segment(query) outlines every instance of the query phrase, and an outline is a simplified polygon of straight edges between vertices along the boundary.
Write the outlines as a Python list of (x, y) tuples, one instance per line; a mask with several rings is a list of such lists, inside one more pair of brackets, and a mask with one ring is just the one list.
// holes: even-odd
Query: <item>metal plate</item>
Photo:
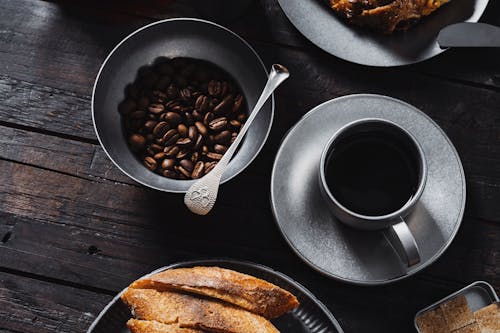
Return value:
[(418, 312), (415, 317), (415, 327), (417, 332), (421, 332), (418, 327), (416, 323), (416, 319), (421, 315), (426, 312), (432, 310), (437, 307), (443, 303), (456, 297), (460, 295), (465, 296), (470, 307), (473, 312), (474, 312), (493, 303), (500, 301), (493, 287), (489, 283), (482, 281), (477, 281), (462, 289), (454, 293)]
[(471, 22), (477, 22), (487, 6), (488, 0), (453, 0), (405, 32), (400, 32), (390, 35), (386, 35), (363, 28), (357, 27), (347, 23), (328, 7), (327, 1), (321, 0), (279, 0), (280, 5), (291, 22), (303, 35), (325, 51), (342, 59), (359, 64), (382, 67), (405, 65), (420, 62), (444, 52), (435, 41), (440, 30), (449, 24), (466, 21)]
[[(304, 287), (289, 277), (281, 273), (264, 266), (252, 263), (232, 260), (201, 260), (174, 264), (154, 271), (149, 275), (172, 268), (190, 267), (197, 266), (216, 266), (231, 269), (263, 279), (275, 284), (291, 292), (297, 297), (301, 304), (297, 309), (278, 318), (271, 321), (281, 332), (306, 333), (342, 333), (343, 331), (337, 321), (327, 308), (312, 294)], [(89, 328), (87, 333), (116, 333), (120, 332), (127, 333), (126, 322), (131, 316), (130, 310), (121, 302), (120, 297), (122, 291), (106, 306)]]
[[(456, 150), (443, 131), (426, 115), (412, 106), (396, 99), (377, 95), (351, 95), (332, 100), (318, 106), (305, 115), (289, 132), (283, 141), (275, 159), (271, 182), (271, 203), (274, 216), (283, 235), (296, 254), (316, 270), (330, 277), (353, 284), (368, 285), (386, 284), (411, 276), (434, 262), (451, 243), (460, 226), (464, 210), (466, 193), (464, 172)], [(421, 251), (422, 262), (409, 269), (404, 265), (384, 236), (382, 231), (363, 232), (347, 227), (333, 217), (320, 193), (318, 176), (320, 159), (323, 147), (339, 128), (355, 120), (375, 117), (389, 120), (402, 126), (415, 136), (425, 153), (428, 165), (428, 180), (424, 191), (413, 213), (408, 217), (407, 221)]]
[[(128, 148), (122, 129), (120, 116), (116, 107), (123, 98), (126, 85), (134, 80), (138, 69), (142, 66), (153, 63), (157, 57), (189, 57), (208, 61), (220, 67), (233, 76), (243, 91), (248, 107), (255, 105), (267, 80), (267, 71), (261, 59), (248, 43), (228, 29), (214, 23), (198, 19), (181, 18), (158, 21), (141, 28), (129, 35), (114, 48), (104, 62), (95, 82), (92, 100), (92, 113), (96, 134), (107, 155), (121, 171), (139, 183), (160, 190), (170, 192), (186, 192), (194, 181), (169, 179), (147, 170)], [(274, 97), (265, 104), (247, 133), (237, 153), (232, 159), (222, 177), (222, 183), (226, 182), (244, 170), (258, 154), (266, 141), (272, 124), (274, 105)]]

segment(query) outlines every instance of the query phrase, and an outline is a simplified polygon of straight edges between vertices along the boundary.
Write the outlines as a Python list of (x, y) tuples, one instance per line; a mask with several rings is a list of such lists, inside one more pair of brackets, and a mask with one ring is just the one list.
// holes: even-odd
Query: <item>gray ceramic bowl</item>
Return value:
[[(267, 71), (262, 61), (254, 50), (241, 38), (226, 28), (208, 21), (187, 18), (160, 20), (139, 29), (128, 36), (115, 47), (103, 63), (95, 82), (92, 99), (92, 114), (96, 134), (104, 150), (117, 167), (135, 181), (152, 188), (169, 192), (186, 192), (193, 182), (192, 180), (177, 180), (166, 178), (148, 170), (133, 154), (127, 145), (124, 135), (120, 115), (117, 110), (117, 106), (124, 97), (124, 87), (134, 80), (138, 69), (143, 65), (152, 64), (157, 57), (189, 57), (209, 61), (222, 68), (234, 77), (244, 93), (249, 111), (255, 105), (267, 80)], [(222, 178), (223, 183), (233, 178), (248, 166), (257, 155), (263, 146), (271, 128), (274, 109), (274, 97), (266, 104), (253, 123), (238, 151), (229, 164)]]

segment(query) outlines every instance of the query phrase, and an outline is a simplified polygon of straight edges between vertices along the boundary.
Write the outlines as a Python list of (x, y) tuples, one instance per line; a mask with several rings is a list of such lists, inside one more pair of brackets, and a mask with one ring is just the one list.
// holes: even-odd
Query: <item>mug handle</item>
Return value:
[(417, 244), (415, 239), (410, 230), (407, 224), (403, 218), (401, 218), (401, 221), (395, 224), (391, 225), (385, 233), (390, 243), (396, 251), (402, 261), (406, 263), (409, 268), (421, 262), (420, 252)]

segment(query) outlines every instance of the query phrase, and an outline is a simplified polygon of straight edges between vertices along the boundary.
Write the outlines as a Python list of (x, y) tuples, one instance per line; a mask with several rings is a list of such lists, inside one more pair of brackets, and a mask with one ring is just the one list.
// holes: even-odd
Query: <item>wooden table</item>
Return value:
[[(107, 53), (125, 36), (140, 26), (162, 18), (183, 16), (207, 17), (196, 8), (196, 0), (162, 1), (78, 1), (2, 0), (0, 8), (0, 332), (84, 332), (98, 313), (112, 297), (132, 280), (158, 267), (181, 260), (220, 257), (247, 260), (264, 264), (288, 274), (315, 293), (329, 308), (347, 332), (413, 332), (413, 315), (417, 310), (475, 280), (487, 280), (500, 290), (500, 50), (452, 50), (432, 60), (415, 66), (387, 69), (368, 68), (344, 62), (320, 50), (309, 42), (289, 23), (275, 0), (256, 0), (241, 17), (227, 21), (214, 18), (247, 39), (269, 65), (278, 62), (288, 66), (293, 76), (277, 93), (275, 123), (268, 142), (257, 159), (245, 172), (223, 187), (215, 210), (207, 219), (194, 216), (182, 206), (182, 196), (166, 194), (145, 188), (127, 178), (110, 162), (98, 144), (91, 121), (90, 98), (94, 79)], [(467, 208), (460, 232), (447, 252), (428, 269), (402, 282), (382, 287), (355, 287), (322, 277), (296, 257), (280, 235), (271, 213), (268, 194), (273, 159), (285, 132), (315, 105), (338, 96), (364, 92), (386, 94), (413, 104), (435, 120), (451, 138), (462, 158), (467, 179)], [(492, 0), (483, 21), (500, 25), (500, 2)], [(243, 196), (242, 186), (252, 189)]]

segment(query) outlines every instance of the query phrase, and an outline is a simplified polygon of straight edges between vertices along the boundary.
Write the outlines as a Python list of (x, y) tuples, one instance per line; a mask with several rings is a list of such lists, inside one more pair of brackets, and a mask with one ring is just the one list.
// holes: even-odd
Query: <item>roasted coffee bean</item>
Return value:
[(165, 170), (173, 170), (175, 165), (177, 163), (175, 159), (164, 159), (161, 164), (161, 168)]
[(145, 147), (146, 141), (145, 137), (139, 134), (132, 134), (129, 138), (129, 143), (132, 149), (136, 151), (139, 151)]
[(217, 160), (217, 161), (221, 159), (223, 155), (221, 154), (212, 152), (208, 152), (206, 156), (208, 156), (206, 157), (212, 160)]
[(149, 156), (144, 159), (144, 164), (149, 170), (154, 171), (157, 167), (157, 161), (152, 157)]
[(244, 123), (246, 119), (246, 114), (240, 113), (242, 114), (239, 114), (236, 118), (240, 123)]
[(137, 106), (135, 101), (131, 99), (127, 99), (125, 100), (119, 104), (118, 109), (119, 112), (123, 115), (129, 114), (135, 110)]
[(192, 172), (194, 165), (192, 161), (187, 159), (182, 159), (179, 163), (183, 168), (190, 172)]
[(208, 133), (207, 127), (201, 122), (197, 121), (196, 123), (195, 121), (195, 125), (198, 131), (202, 136), (206, 136)]
[(158, 115), (162, 113), (165, 109), (165, 107), (161, 104), (151, 104), (148, 109), (149, 112), (153, 114)]
[(177, 113), (173, 112), (167, 112), (165, 116), (165, 120), (172, 126), (176, 126), (182, 121), (182, 117)]
[(150, 148), (154, 150), (152, 151), (158, 152), (163, 151), (164, 147), (160, 145), (153, 143), (151, 145), (150, 143)]
[(233, 106), (233, 97), (230, 95), (229, 95), (225, 97), (224, 98), (220, 103), (215, 106), (212, 112), (217, 115), (223, 114), (224, 113), (231, 109)]
[(177, 140), (181, 137), (176, 129), (172, 129), (165, 133), (165, 134), (162, 139), (166, 147), (172, 145), (177, 142)]
[(194, 164), (195, 163), (198, 161), (199, 157), (199, 153), (200, 152), (196, 151), (191, 155), (191, 160)]
[(227, 121), (226, 117), (221, 117), (213, 120), (208, 125), (211, 130), (215, 131), (219, 131), (227, 127)]
[(221, 83), (220, 81), (212, 80), (208, 83), (208, 93), (212, 96), (216, 97), (217, 96), (221, 93)]
[(195, 165), (192, 171), (191, 176), (193, 179), (197, 179), (202, 177), (204, 175), (205, 167), (203, 162), (202, 161), (198, 161)]
[(148, 120), (144, 123), (143, 127), (146, 132), (152, 132), (154, 128), (157, 124), (158, 122), (154, 120)]
[(198, 134), (198, 136), (194, 145), (193, 148), (195, 151), (199, 150), (200, 146), (201, 147), (203, 140), (203, 136), (200, 134)]
[(179, 153), (180, 149), (178, 146), (168, 146), (164, 148), (164, 151), (167, 157), (171, 158), (172, 157), (177, 157), (175, 156)]
[(178, 174), (173, 170), (165, 169), (167, 170), (163, 170), (162, 173), (165, 177), (173, 179), (177, 179), (178, 178)]
[(208, 126), (208, 125), (215, 117), (215, 115), (211, 112), (207, 112), (204, 117), (203, 122), (204, 124)]
[(178, 159), (182, 159), (186, 158), (189, 154), (191, 150), (188, 148), (183, 148), (181, 149), (180, 149), (178, 153), (177, 153), (175, 157)]
[(164, 136), (170, 128), (169, 124), (167, 122), (161, 121), (163, 122), (159, 122), (154, 128), (153, 131), (153, 135), (158, 138)]
[(234, 119), (229, 122), (229, 123), (233, 129), (237, 130), (241, 127), (241, 123), (238, 120)]
[(188, 137), (194, 142), (198, 136), (198, 130), (196, 126), (192, 125), (193, 126), (189, 126), (188, 131)]
[(202, 114), (195, 110), (192, 113), (193, 116), (195, 121), (202, 121), (203, 117), (203, 115)]
[(212, 171), (215, 166), (216, 166), (217, 162), (215, 161), (211, 162), (205, 162), (204, 169), (205, 167), (205, 174), (207, 174), (211, 171)]
[(181, 147), (183, 147), (188, 146), (192, 144), (192, 142), (190, 138), (179, 138), (176, 142), (177, 145)]
[(225, 130), (214, 136), (214, 140), (215, 142), (220, 144), (224, 144), (228, 143), (231, 139), (231, 132), (226, 130)]
[(191, 177), (191, 172), (190, 172), (183, 167), (181, 166), (175, 166), (175, 170), (179, 173), (185, 176), (187, 179)]
[(164, 159), (168, 156), (163, 152), (160, 152), (156, 154), (152, 157), (156, 160), (159, 161)]
[(218, 144), (215, 144), (213, 148), (214, 152), (221, 154), (224, 154), (227, 150), (228, 148), (226, 146)]
[(122, 115), (128, 142), (131, 149), (142, 161), (147, 168), (166, 177), (177, 179), (197, 179), (209, 172), (227, 151), (230, 143), (234, 141), (246, 118), (244, 99), (239, 89), (229, 77), (221, 70), (199, 61), (185, 58), (165, 59), (152, 65), (142, 67), (138, 72), (136, 81), (127, 86), (125, 99), (119, 104), (118, 109)]
[(232, 113), (235, 114), (240, 110), (243, 104), (243, 96), (241, 95), (237, 95), (234, 99), (233, 105), (232, 108)]
[(196, 100), (195, 105), (195, 109), (200, 111), (200, 112), (204, 113), (208, 110), (210, 101), (208, 97), (204, 95), (200, 95)]
[(179, 124), (177, 127), (177, 129), (181, 137), (187, 137), (188, 135), (188, 127), (184, 124)]

